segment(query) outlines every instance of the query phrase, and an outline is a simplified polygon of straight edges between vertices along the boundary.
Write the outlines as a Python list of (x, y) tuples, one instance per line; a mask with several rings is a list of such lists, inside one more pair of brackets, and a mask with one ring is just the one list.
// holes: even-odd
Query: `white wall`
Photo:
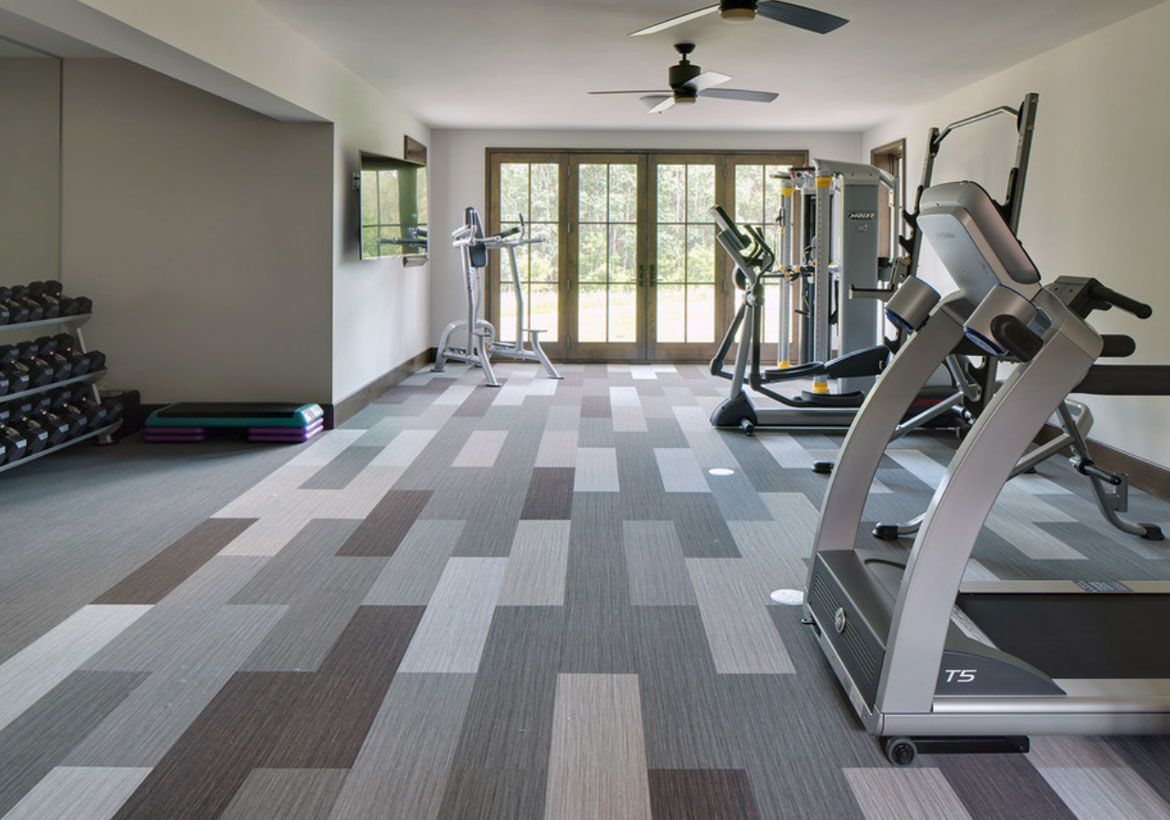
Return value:
[(59, 264), (60, 141), (59, 136), (60, 88), (60, 63), (57, 59), (13, 57), (0, 59), (0, 175), (3, 181), (0, 185), (0, 285), (24, 284), (31, 280), (57, 279)]
[[(1154, 305), (1155, 317), (1144, 322), (1117, 310), (1093, 315), (1092, 324), (1102, 332), (1131, 334), (1137, 341), (1138, 353), (1126, 363), (1170, 363), (1170, 268), (1165, 239), (1170, 217), (1170, 164), (1166, 159), (1166, 134), (1170, 132), (1170, 106), (1161, 84), (1170, 78), (1170, 2), (1162, 4), (920, 107), (865, 133), (864, 150), (906, 136), (910, 169), (921, 167), (927, 129), (1000, 104), (1017, 105), (1027, 91), (1040, 93), (1037, 123), (1019, 235), (1048, 282), (1061, 275), (1097, 277), (1112, 288)], [(1166, 425), (1169, 398), (1088, 397), (1097, 420), (1093, 439), (1164, 466), (1170, 466), (1170, 428)], [(934, 180), (975, 179), (1001, 200), (1014, 149), (1014, 129), (1007, 117), (956, 132), (943, 143)], [(922, 275), (938, 284), (946, 276), (924, 255)]]
[(202, 0), (197, 3), (144, 3), (139, 0), (0, 0), (0, 6), (35, 22), (245, 106), (284, 119), (334, 123), (332, 154), (332, 293), (318, 307), (331, 321), (331, 333), (311, 343), (330, 352), (331, 399), (339, 401), (426, 348), (429, 279), (426, 266), (403, 270), (401, 263), (387, 260), (366, 263), (357, 261), (356, 195), (350, 189), (350, 174), (357, 169), (359, 149), (390, 156), (402, 156), (405, 133), (427, 144), (430, 130), (398, 104), (336, 61), (315, 44), (252, 0)]
[(810, 157), (857, 161), (862, 158), (861, 134), (848, 132), (741, 132), (663, 131), (437, 130), (432, 131), (431, 164), (431, 261), (430, 344), (435, 345), (444, 326), (449, 322), (463, 317), (466, 309), (459, 257), (447, 238), (461, 224), (464, 207), (475, 205), (486, 218), (485, 187), (485, 152), (487, 148), (637, 149), (718, 150), (809, 150)]
[(62, 278), (68, 294), (89, 296), (95, 301), (95, 316), (85, 328), (87, 342), (107, 353), (111, 371), (107, 385), (141, 389), (143, 402), (200, 401), (330, 401), (330, 356), (331, 244), (332, 128), (329, 124), (279, 122), (124, 60), (65, 60), (62, 87)]

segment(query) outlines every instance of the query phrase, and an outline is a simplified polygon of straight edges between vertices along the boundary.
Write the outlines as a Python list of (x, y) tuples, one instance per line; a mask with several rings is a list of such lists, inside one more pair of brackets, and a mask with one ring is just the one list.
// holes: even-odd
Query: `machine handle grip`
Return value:
[(1102, 338), (1104, 343), (1102, 351), (1100, 355), (1101, 358), (1122, 358), (1130, 356), (1136, 351), (1136, 344), (1133, 338), (1127, 335), (1115, 334), (1102, 334)]
[(1134, 300), (1099, 283), (1094, 283), (1092, 290), (1092, 294), (1095, 298), (1122, 309), (1142, 319), (1149, 318), (1152, 314), (1152, 309), (1150, 305)]

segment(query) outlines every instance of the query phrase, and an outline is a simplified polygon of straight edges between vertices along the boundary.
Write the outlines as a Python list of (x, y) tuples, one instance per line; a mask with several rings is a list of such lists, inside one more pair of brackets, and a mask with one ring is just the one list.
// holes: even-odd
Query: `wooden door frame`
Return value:
[[(487, 154), (485, 160), (485, 200), (487, 211), (485, 218), (485, 231), (490, 235), (500, 231), (500, 189), (498, 176), (500, 165), (504, 163), (558, 164), (558, 208), (557, 251), (558, 277), (558, 330), (556, 343), (541, 339), (541, 347), (551, 358), (563, 360), (568, 352), (565, 307), (567, 288), (565, 272), (568, 256), (564, 216), (567, 200), (566, 182), (567, 174), (567, 155), (562, 152), (532, 151), (518, 150)], [(486, 272), (483, 314), (495, 327), (499, 328), (501, 252), (488, 253), (488, 266)]]
[[(651, 207), (650, 196), (657, 191), (651, 180), (652, 165), (659, 159), (716, 158), (716, 201), (734, 213), (734, 167), (739, 164), (808, 164), (809, 151), (803, 149), (745, 150), (702, 149), (536, 148), (487, 147), (485, 151), (485, 229), (490, 233), (499, 230), (499, 166), (506, 162), (558, 164), (560, 168), (558, 202), (559, 223), (558, 236), (558, 343), (542, 345), (555, 360), (570, 362), (609, 361), (703, 361), (710, 356), (705, 351), (676, 349), (701, 346), (671, 343), (663, 345), (672, 355), (656, 350), (650, 335), (653, 330), (651, 296), (656, 294), (650, 282), (637, 288), (639, 309), (637, 350), (634, 356), (620, 356), (593, 351), (584, 354), (575, 340), (576, 318), (570, 304), (571, 288), (576, 276), (576, 255), (570, 253), (570, 244), (575, 237), (575, 205), (569, 188), (576, 192), (576, 180), (570, 169), (574, 160), (590, 157), (597, 161), (612, 161), (613, 157), (636, 156), (641, 157), (638, 215), (640, 227), (638, 265), (650, 265), (652, 243), (649, 235), (657, 226), (648, 224)], [(716, 252), (716, 342), (708, 346), (713, 350), (733, 316), (738, 298), (731, 280), (731, 265), (726, 253)], [(485, 287), (485, 318), (498, 325), (500, 303), (499, 254), (491, 254)], [(574, 213), (570, 220), (570, 206)]]
[(571, 249), (577, 241), (579, 225), (579, 175), (572, 170), (582, 164), (635, 164), (637, 177), (636, 187), (637, 197), (635, 222), (638, 234), (635, 261), (636, 279), (635, 342), (583, 342), (579, 340), (577, 303), (574, 297), (573, 282), (577, 284), (576, 294), (580, 294), (579, 262), (577, 253), (570, 252), (565, 274), (566, 294), (564, 309), (568, 314), (569, 360), (578, 362), (643, 361), (645, 357), (645, 343), (646, 287), (642, 284), (647, 258), (647, 232), (642, 229), (646, 221), (647, 159), (643, 152), (629, 152), (608, 150), (595, 152), (573, 151), (568, 156), (567, 209), (564, 214), (568, 222), (568, 239)]

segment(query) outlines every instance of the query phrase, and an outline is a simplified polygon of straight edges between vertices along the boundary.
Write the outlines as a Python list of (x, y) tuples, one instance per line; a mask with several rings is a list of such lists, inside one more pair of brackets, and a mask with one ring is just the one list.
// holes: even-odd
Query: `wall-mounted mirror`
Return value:
[(379, 156), (362, 152), (360, 180), (361, 259), (369, 259), (387, 256), (425, 257), (427, 253), (427, 179), (425, 166), (403, 160)]
[(5, 38), (0, 30), (0, 205), (0, 285), (24, 284), (34, 280), (57, 279), (59, 275), (61, 170), (60, 161), (61, 60)]

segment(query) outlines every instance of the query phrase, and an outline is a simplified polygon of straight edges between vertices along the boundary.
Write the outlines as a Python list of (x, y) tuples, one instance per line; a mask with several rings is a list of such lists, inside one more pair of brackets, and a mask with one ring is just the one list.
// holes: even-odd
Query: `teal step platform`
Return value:
[(317, 427), (323, 423), (324, 411), (318, 404), (231, 403), (176, 403), (152, 412), (146, 422), (146, 428), (302, 428)]

